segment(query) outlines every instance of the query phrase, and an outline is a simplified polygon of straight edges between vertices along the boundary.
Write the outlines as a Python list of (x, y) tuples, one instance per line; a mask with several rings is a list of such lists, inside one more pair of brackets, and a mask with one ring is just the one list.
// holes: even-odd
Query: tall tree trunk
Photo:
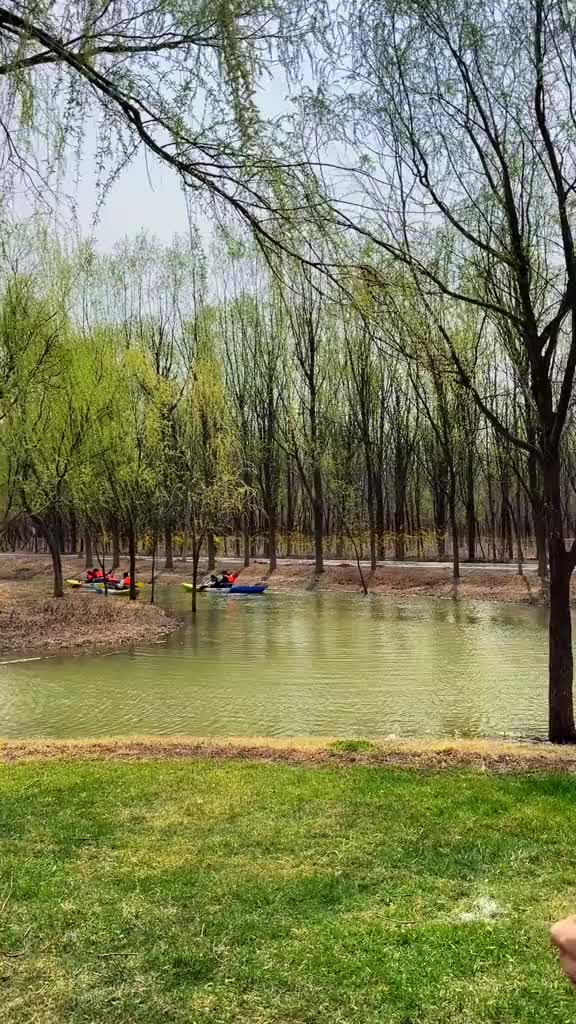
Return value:
[(77, 532), (77, 521), (76, 516), (73, 510), (70, 513), (70, 552), (73, 556), (77, 554), (78, 539)]
[(448, 517), (447, 510), (448, 473), (446, 463), (443, 457), (439, 457), (435, 462), (432, 484), (432, 493), (437, 555), (439, 561), (446, 561), (446, 538)]
[(316, 574), (323, 573), (324, 569), (323, 546), (323, 490), (322, 477), (320, 467), (316, 464), (313, 470), (313, 514), (314, 536), (315, 570)]
[(544, 468), (545, 497), (548, 516), (548, 535), (550, 566), (549, 660), (549, 740), (555, 743), (576, 743), (573, 702), (573, 669), (572, 630), (570, 604), (570, 581), (574, 565), (574, 552), (566, 552), (563, 531), (560, 480), (560, 455), (558, 450), (552, 454), (548, 453)]
[[(543, 499), (538, 466), (534, 455), (529, 455), (528, 460), (528, 485), (533, 522), (538, 566), (538, 574), (543, 582), (546, 578), (548, 570), (545, 505)], [(530, 443), (535, 444), (534, 431), (532, 435), (528, 436)]]
[(365, 449), (366, 483), (367, 488), (366, 493), (369, 528), (370, 557), (371, 571), (374, 573), (377, 567), (377, 549), (374, 490), (374, 481), (370, 445), (370, 441), (367, 436), (364, 441)]
[(386, 556), (385, 533), (383, 486), (382, 476), (380, 472), (374, 473), (374, 484), (376, 517), (377, 547), (377, 554), (378, 560), (383, 561)]
[(87, 570), (93, 566), (93, 559), (92, 540), (90, 532), (85, 529), (84, 536), (85, 567)]
[(215, 569), (216, 559), (216, 546), (213, 532), (209, 531), (207, 534), (207, 550), (208, 562), (207, 566), (209, 572)]
[(288, 462), (286, 474), (286, 555), (289, 559), (292, 555), (293, 545), (294, 517), (294, 486), (292, 470)]
[(166, 523), (164, 532), (165, 550), (165, 557), (164, 568), (171, 571), (174, 567), (173, 550), (173, 540), (172, 523)]
[(181, 555), (181, 561), (186, 564), (187, 560), (189, 543), (190, 521), (190, 506), (187, 504), (185, 512), (182, 548)]
[(135, 530), (132, 522), (130, 522), (128, 530), (129, 567), (130, 583), (130, 594), (129, 598), (131, 601), (135, 601), (137, 596), (136, 579), (135, 580), (136, 568), (136, 551)]
[(112, 564), (111, 569), (113, 570), (119, 567), (121, 558), (120, 545), (120, 524), (115, 516), (112, 521)]
[(404, 481), (401, 475), (397, 472), (396, 476), (395, 489), (394, 528), (394, 534), (395, 560), (402, 561), (405, 557), (405, 516), (406, 494)]
[(421, 510), (421, 504), (420, 489), (418, 481), (416, 479), (414, 492), (415, 514), (415, 523), (417, 538), (417, 554), (418, 558), (424, 558), (424, 549), (422, 535)]
[(490, 474), (488, 474), (487, 481), (487, 489), (489, 513), (490, 531), (491, 536), (490, 536), (492, 551), (492, 559), (495, 563), (497, 561), (496, 538), (496, 521), (495, 510), (492, 486), (492, 478)]
[(197, 538), (196, 532), (193, 528), (192, 537), (192, 557), (193, 561), (192, 584), (192, 615), (196, 617), (197, 611), (197, 591), (198, 569), (200, 556), (201, 538)]
[(36, 528), (43, 536), (45, 540), (51, 556), (53, 573), (53, 597), (60, 598), (64, 596), (62, 562), (58, 535), (49, 523), (42, 518), (37, 516), (32, 516), (31, 519)]
[(474, 562), (476, 558), (476, 521), (475, 500), (474, 451), (470, 451), (467, 456), (466, 473), (466, 501), (465, 505), (468, 558), (468, 562)]
[(276, 539), (277, 525), (277, 511), (274, 496), (270, 500), (268, 515), (268, 540), (269, 568), (270, 572), (275, 571), (277, 566), (277, 543)]
[(155, 524), (153, 535), (152, 564), (151, 587), (151, 592), (150, 605), (154, 604), (155, 592), (155, 574), (156, 564), (157, 542), (158, 532)]
[(448, 500), (452, 547), (453, 574), (453, 578), (457, 580), (460, 578), (459, 530), (458, 529), (456, 505), (456, 478), (455, 474), (452, 470), (450, 473), (450, 482)]
[(61, 553), (59, 549), (59, 545), (53, 541), (47, 540), (50, 549), (53, 571), (53, 578), (54, 582), (53, 591), (53, 597), (60, 598), (64, 596), (62, 564)]
[(516, 498), (514, 520), (514, 524), (516, 535), (517, 561), (517, 569), (518, 575), (523, 575), (523, 566), (524, 556), (522, 548), (522, 538), (521, 534), (522, 526), (521, 497), (521, 488), (520, 481), (517, 479), (516, 490)]

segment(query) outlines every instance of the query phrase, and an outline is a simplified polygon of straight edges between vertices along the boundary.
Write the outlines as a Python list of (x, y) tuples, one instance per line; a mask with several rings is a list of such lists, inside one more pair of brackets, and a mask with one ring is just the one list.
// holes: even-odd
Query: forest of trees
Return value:
[[(88, 565), (103, 554), (117, 565), (122, 544), (150, 554), (153, 548), (170, 568), (175, 557), (215, 556), (266, 557), (274, 570), (277, 556), (313, 557), (319, 573), (325, 558), (357, 557), (372, 562), (409, 558), (450, 560), (457, 579), (460, 560), (514, 561), (521, 572), (525, 558), (540, 558), (542, 577), (546, 575), (544, 508), (531, 495), (542, 491), (538, 464), (499, 433), (454, 372), (430, 357), (426, 311), (401, 275), (388, 299), (397, 311), (408, 299), (410, 316), (404, 323), (397, 314), (371, 324), (365, 306), (373, 300), (360, 278), (356, 296), (326, 287), (318, 272), (295, 264), (291, 285), (280, 288), (257, 251), (224, 238), (205, 252), (198, 237), (178, 237), (168, 247), (143, 234), (102, 255), (83, 245), (65, 251), (41, 224), (16, 225), (5, 236), (0, 334), (4, 425), (0, 439), (5, 482), (3, 547), (48, 547), (54, 558), (56, 594), (62, 593), (61, 552), (83, 552)], [(497, 335), (482, 361), (473, 349), (473, 324), (467, 314), (461, 325), (462, 357), (475, 360), (474, 374), (492, 411), (518, 435), (526, 438), (529, 421), (518, 378), (505, 372)], [(562, 447), (562, 515), (567, 536), (575, 535), (576, 424), (568, 423)]]
[[(143, 4), (140, 0), (91, 0), (56, 5), (24, 0), (0, 8), (0, 117), (3, 214), (0, 398), (6, 544), (41, 536), (53, 555), (56, 593), (61, 589), (60, 551), (65, 546), (117, 552), (124, 536), (133, 563), (137, 545), (161, 549), (169, 563), (179, 546), (197, 567), (200, 551), (258, 553), (313, 553), (318, 573), (325, 557), (450, 557), (457, 578), (460, 559), (537, 559), (550, 605), (550, 738), (575, 742), (570, 582), (576, 563), (574, 480), (574, 378), (576, 371), (576, 254), (572, 229), (576, 175), (576, 13), (562, 0), (523, 0), (514, 4), (362, 0), (285, 5), (275, 0)], [(51, 207), (51, 187), (71, 159), (80, 168), (86, 131), (96, 140), (97, 204), (139, 150), (174, 170), (191, 211), (201, 208), (218, 225), (208, 243), (190, 230), (166, 248), (140, 234), (108, 254), (87, 243), (63, 243), (38, 224), (17, 225), (11, 201), (22, 185), (35, 206)], [(266, 101), (270, 83), (290, 98), (271, 113)]]

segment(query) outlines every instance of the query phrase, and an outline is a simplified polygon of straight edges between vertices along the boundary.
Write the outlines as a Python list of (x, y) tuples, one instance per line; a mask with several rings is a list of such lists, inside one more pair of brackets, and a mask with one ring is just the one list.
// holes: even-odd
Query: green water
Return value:
[(203, 594), (196, 624), (188, 613), (190, 596), (175, 588), (160, 595), (162, 602), (185, 616), (182, 629), (167, 642), (104, 655), (62, 656), (0, 664), (0, 735), (4, 737), (74, 737), (131, 734), (170, 734), (369, 737), (390, 735), (545, 736), (546, 727), (546, 618), (542, 610), (425, 600), (400, 602), (392, 598), (323, 594), (268, 594), (258, 598)]

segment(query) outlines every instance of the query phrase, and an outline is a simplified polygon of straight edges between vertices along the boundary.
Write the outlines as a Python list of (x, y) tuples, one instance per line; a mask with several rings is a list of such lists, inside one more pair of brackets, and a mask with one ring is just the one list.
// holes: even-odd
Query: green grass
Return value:
[(576, 1020), (576, 999), (562, 980), (547, 941), (549, 921), (576, 908), (576, 781), (566, 777), (496, 777), (448, 773), (432, 776), (355, 767), (351, 769), (205, 763), (204, 762), (27, 764), (0, 768), (0, 994), (3, 1024), (211, 1022), (221, 1024), (451, 1024), (469, 1022), (566, 1024)]
[(372, 752), (378, 749), (376, 744), (368, 740), (362, 739), (343, 739), (334, 741), (329, 744), (329, 749), (336, 752)]

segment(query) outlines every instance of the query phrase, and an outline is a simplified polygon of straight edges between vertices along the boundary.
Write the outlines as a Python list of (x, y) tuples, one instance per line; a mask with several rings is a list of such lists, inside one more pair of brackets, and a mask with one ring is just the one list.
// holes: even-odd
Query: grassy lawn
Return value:
[(470, 1022), (566, 1024), (576, 1020), (576, 999), (561, 978), (547, 943), (549, 921), (576, 908), (576, 781), (568, 777), (495, 777), (471, 773), (427, 775), (356, 767), (350, 769), (178, 762), (124, 764), (75, 762), (0, 767), (0, 996), (3, 1023), (188, 1022), (303, 1024), (409, 1024)]

